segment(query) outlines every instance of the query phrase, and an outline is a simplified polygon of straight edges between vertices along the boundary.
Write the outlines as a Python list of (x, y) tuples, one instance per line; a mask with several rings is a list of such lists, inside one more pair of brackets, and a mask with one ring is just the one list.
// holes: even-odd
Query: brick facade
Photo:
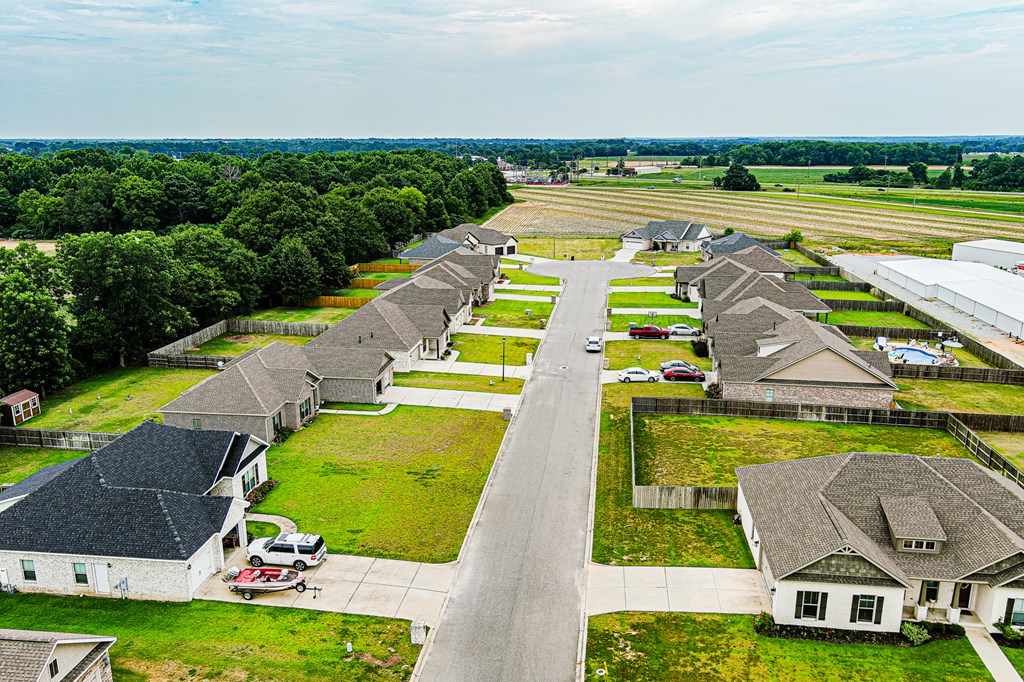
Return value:
[(889, 409), (893, 401), (894, 391), (888, 387), (876, 389), (847, 387), (811, 386), (760, 383), (752, 384), (725, 382), (723, 386), (723, 398), (731, 400), (765, 402), (768, 388), (774, 391), (773, 402), (800, 404), (817, 404), (884, 409)]

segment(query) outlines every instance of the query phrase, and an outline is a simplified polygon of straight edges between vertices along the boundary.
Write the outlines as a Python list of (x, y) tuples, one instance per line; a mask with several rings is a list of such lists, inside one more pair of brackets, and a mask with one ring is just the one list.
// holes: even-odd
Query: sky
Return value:
[(518, 2), (433, 0), (417, 2), (375, 0), (0, 0), (0, 137), (78, 138), (251, 137), (547, 137), (555, 138), (1021, 134), (1024, 117), (1024, 3), (946, 0), (789, 0), (785, 2), (734, 0), (523, 0)]

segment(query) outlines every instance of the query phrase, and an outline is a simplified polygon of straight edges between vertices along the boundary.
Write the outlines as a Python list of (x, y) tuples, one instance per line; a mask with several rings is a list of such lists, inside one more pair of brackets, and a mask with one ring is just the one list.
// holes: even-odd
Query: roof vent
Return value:
[(362, 336), (360, 334), (357, 339), (357, 343), (360, 344), (361, 344), (362, 340)]

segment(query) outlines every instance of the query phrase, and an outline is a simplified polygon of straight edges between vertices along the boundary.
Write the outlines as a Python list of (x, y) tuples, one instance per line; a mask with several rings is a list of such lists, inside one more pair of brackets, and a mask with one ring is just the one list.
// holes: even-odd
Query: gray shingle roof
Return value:
[(0, 501), (21, 497), (34, 491), (62, 473), (79, 460), (71, 460), (66, 462), (56, 464), (41, 470), (23, 480), (0, 493)]
[(439, 234), (430, 237), (418, 246), (402, 251), (399, 255), (400, 258), (412, 259), (433, 259), (459, 248), (462, 246), (462, 241), (455, 241)]
[(664, 241), (695, 241), (700, 238), (701, 232), (708, 227), (702, 224), (693, 223), (689, 221), (673, 220), (666, 221), (650, 221), (643, 227), (637, 228), (626, 234), (635, 233), (645, 239), (656, 239)]
[(728, 253), (734, 253), (752, 247), (757, 247), (777, 256), (778, 254), (754, 239), (743, 233), (737, 232), (711, 241), (705, 251), (710, 254), (717, 255)]
[(933, 510), (926, 500), (918, 497), (909, 496), (907, 497), (880, 497), (879, 501), (886, 520), (894, 536), (898, 538), (945, 541), (947, 537)]
[(343, 348), (324, 346), (306, 346), (304, 350), (309, 360), (318, 373), (326, 379), (358, 379), (375, 380), (383, 374), (394, 361), (393, 357), (385, 350), (372, 348)]
[[(1024, 541), (1020, 534), (1024, 520), (1024, 492), (970, 460), (870, 453), (850, 453), (738, 468), (736, 473), (774, 575), (779, 579), (830, 553), (849, 546), (906, 584), (910, 578), (957, 580), (1010, 558), (1009, 565), (1024, 555)], [(947, 537), (940, 554), (896, 551), (890, 536), (882, 499), (903, 500), (909, 498), (919, 500), (904, 506), (927, 504), (935, 519), (903, 521), (907, 524), (937, 525)], [(1009, 581), (1024, 572), (1024, 566), (992, 574), (991, 580)]]
[(467, 235), (471, 234), (476, 238), (477, 242), (482, 244), (500, 246), (506, 244), (511, 237), (493, 229), (479, 226), (472, 223), (464, 223), (457, 226), (439, 232), (436, 234), (461, 243), (465, 242)]
[(442, 305), (450, 316), (454, 316), (471, 301), (471, 295), (468, 288), (459, 289), (445, 282), (427, 275), (409, 278), (387, 292), (385, 300), (399, 304), (434, 305)]
[[(438, 321), (447, 317), (442, 306), (408, 306), (391, 303), (383, 296), (375, 299), (309, 342), (313, 346), (358, 347), (376, 348), (406, 353), (419, 345), (425, 336), (437, 336)], [(424, 334), (420, 327), (432, 333)]]
[(492, 282), (496, 276), (496, 271), (500, 263), (500, 257), (496, 256), (481, 254), (465, 248), (460, 248), (436, 259), (419, 270), (424, 270), (428, 271), (436, 263), (456, 264), (471, 273), (477, 279), (480, 284), (486, 284)]
[(742, 269), (744, 274), (737, 278), (706, 277), (701, 280), (702, 318), (708, 320), (725, 311), (734, 304), (752, 298), (760, 297), (795, 311), (802, 312), (831, 312), (831, 308), (809, 290), (798, 283), (759, 273), (736, 262), (736, 267)]
[[(95, 647), (81, 658), (83, 664), (90, 665), (116, 641), (115, 637), (84, 634), (22, 630), (0, 629), (0, 680), (7, 682), (36, 682), (42, 678), (54, 650), (61, 643), (96, 643)], [(76, 679), (75, 675), (78, 665), (70, 670), (60, 670), (67, 680)]]

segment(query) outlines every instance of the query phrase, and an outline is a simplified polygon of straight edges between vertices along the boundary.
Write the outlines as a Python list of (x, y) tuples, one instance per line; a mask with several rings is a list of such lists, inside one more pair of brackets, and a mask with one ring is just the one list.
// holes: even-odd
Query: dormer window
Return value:
[(946, 540), (946, 535), (932, 507), (923, 498), (909, 497), (894, 498), (886, 497), (879, 499), (882, 512), (887, 523), (894, 549), (900, 552), (912, 552), (937, 554), (941, 552), (943, 544)]
[(936, 547), (936, 541), (916, 540), (904, 539), (902, 542), (902, 550), (919, 551), (935, 551)]

